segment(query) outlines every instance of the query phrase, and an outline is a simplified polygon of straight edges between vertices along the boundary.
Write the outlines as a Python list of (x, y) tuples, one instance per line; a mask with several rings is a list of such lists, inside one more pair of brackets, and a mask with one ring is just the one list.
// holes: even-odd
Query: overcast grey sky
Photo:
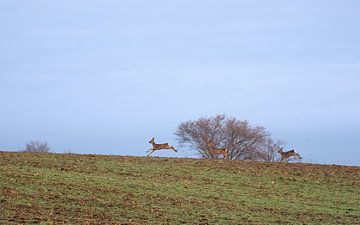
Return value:
[[(252, 124), (265, 126), (274, 138), (286, 141), (286, 148), (295, 148), (302, 154), (306, 162), (360, 165), (360, 0), (303, 0), (299, 1), (277, 0), (228, 0), (121, 1), (114, 0), (88, 1), (49, 1), (1, 0), (0, 8), (0, 150), (19, 150), (30, 140), (46, 141), (57, 152), (64, 152), (130, 155), (143, 155), (150, 146), (147, 141), (154, 136), (160, 142), (169, 142), (177, 145), (174, 133), (180, 122), (223, 113), (247, 120)], [(184, 149), (179, 153), (165, 152), (156, 154), (162, 156), (195, 156)]]

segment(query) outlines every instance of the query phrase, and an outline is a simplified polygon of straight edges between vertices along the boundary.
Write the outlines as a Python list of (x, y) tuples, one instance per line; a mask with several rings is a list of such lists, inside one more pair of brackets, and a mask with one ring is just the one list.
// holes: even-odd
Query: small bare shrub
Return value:
[(32, 141), (26, 144), (26, 150), (25, 148), (24, 152), (39, 153), (48, 153), (50, 152), (50, 148), (46, 142), (43, 143), (38, 141)]

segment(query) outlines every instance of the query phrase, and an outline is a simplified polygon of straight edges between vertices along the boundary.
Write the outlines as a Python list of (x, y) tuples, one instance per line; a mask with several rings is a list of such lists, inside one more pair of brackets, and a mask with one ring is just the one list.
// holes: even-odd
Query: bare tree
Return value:
[(265, 128), (260, 126), (253, 127), (246, 121), (240, 121), (233, 117), (228, 117), (224, 115), (218, 115), (214, 117), (203, 117), (197, 120), (184, 122), (180, 124), (175, 134), (177, 135), (180, 146), (187, 146), (196, 151), (204, 158), (209, 158), (214, 157), (209, 152), (208, 146), (211, 144), (217, 148), (227, 148), (229, 153), (228, 158), (234, 160), (245, 160), (268, 161), (275, 161), (276, 159), (275, 150), (277, 146)]
[(274, 142), (275, 141), (270, 138), (268, 138), (268, 139), (264, 144), (263, 149), (264, 147), (264, 151), (263, 157), (264, 157), (262, 161), (269, 162), (280, 162), (281, 158), (280, 154), (278, 152), (279, 148), (280, 150), (284, 144), (282, 141), (278, 141)]
[(26, 148), (25, 148), (24, 152), (39, 153), (48, 153), (50, 152), (50, 148), (46, 142), (43, 143), (38, 141), (30, 141), (30, 142), (26, 144)]

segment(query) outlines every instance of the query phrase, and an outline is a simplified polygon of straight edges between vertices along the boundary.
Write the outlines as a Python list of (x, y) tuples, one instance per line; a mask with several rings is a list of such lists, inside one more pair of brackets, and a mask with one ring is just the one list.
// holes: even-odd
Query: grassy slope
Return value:
[(182, 224), (278, 224), (360, 224), (360, 167), (322, 166), (318, 165), (242, 162), (213, 160), (154, 158), (59, 154), (33, 154), (0, 152), (0, 223), (8, 224), (29, 223), (57, 224), (61, 223), (72, 224)]

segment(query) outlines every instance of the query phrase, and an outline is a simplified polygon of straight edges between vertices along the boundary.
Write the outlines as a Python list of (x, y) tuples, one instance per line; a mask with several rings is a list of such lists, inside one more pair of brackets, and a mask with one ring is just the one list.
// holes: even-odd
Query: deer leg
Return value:
[(175, 152), (176, 152), (178, 151), (174, 148), (176, 147), (171, 146), (171, 149)]
[(149, 156), (157, 150), (153, 150), (146, 156)]
[(223, 154), (223, 159), (226, 160), (227, 159), (227, 155), (225, 154)]
[(152, 150), (154, 149), (152, 148), (147, 151), (145, 152), (148, 153)]

